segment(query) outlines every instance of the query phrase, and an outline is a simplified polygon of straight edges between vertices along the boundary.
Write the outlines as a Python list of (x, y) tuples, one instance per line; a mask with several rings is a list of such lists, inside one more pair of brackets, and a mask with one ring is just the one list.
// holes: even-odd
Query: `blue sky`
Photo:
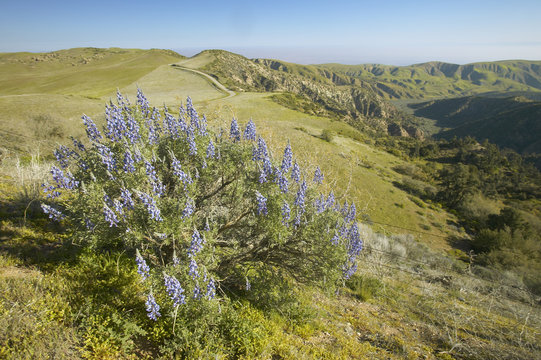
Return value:
[(190, 1), (84, 1), (46, 1), (4, 0), (0, 5), (0, 51), (48, 51), (83, 46), (104, 47), (159, 48), (173, 49), (189, 56), (203, 49), (218, 48), (233, 51), (249, 57), (266, 57), (301, 63), (339, 62), (348, 64), (369, 63), (381, 63), (403, 65), (435, 60), (459, 63), (508, 59), (541, 60), (541, 0), (447, 1), (316, 1)]

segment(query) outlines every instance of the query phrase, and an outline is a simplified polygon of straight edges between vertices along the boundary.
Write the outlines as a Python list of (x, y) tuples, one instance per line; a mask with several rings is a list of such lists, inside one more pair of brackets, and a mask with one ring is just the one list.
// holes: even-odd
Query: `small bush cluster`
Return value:
[[(74, 140), (72, 148), (61, 146), (54, 152), (58, 163), (50, 169), (52, 181), (43, 186), (49, 200), (41, 206), (52, 220), (64, 223), (76, 241), (95, 251), (124, 251), (131, 257), (138, 273), (138, 285), (135, 297), (143, 301), (148, 318), (145, 331), (163, 344), (166, 339), (176, 349), (191, 347), (185, 343), (201, 330), (209, 327), (208, 315), (220, 313), (232, 294), (244, 296), (260, 305), (287, 293), (300, 283), (332, 287), (355, 272), (362, 244), (356, 217), (356, 205), (337, 202), (332, 191), (323, 195), (320, 191), (324, 176), (318, 167), (313, 175), (306, 174), (300, 169), (288, 142), (280, 161), (276, 161), (251, 120), (243, 130), (234, 118), (228, 130), (209, 131), (206, 118), (198, 115), (189, 97), (185, 106), (180, 106), (178, 119), (165, 107), (161, 111), (151, 105), (139, 89), (133, 106), (119, 92), (116, 104), (110, 103), (106, 108), (106, 126), (100, 131), (90, 117), (82, 116), (89, 143)], [(257, 296), (251, 295), (252, 282), (257, 289)], [(223, 315), (213, 318), (218, 324)]]

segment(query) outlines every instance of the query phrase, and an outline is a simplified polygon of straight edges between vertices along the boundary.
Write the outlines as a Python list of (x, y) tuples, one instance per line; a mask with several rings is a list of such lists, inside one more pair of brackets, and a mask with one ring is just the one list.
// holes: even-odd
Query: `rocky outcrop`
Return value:
[(339, 116), (344, 120), (354, 125), (370, 118), (390, 119), (399, 114), (396, 109), (375, 91), (372, 85), (365, 82), (354, 81), (347, 76), (335, 73), (314, 67), (286, 63), (274, 60), (262, 59), (251, 60), (238, 55), (223, 51), (212, 51), (215, 60), (200, 70), (202, 70), (215, 76), (222, 83), (233, 90), (240, 91), (274, 91), (289, 92), (307, 98)]

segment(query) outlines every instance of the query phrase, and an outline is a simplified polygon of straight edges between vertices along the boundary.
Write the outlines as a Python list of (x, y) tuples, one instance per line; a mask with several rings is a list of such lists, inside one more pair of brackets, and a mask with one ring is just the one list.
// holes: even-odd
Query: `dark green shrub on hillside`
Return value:
[(322, 139), (328, 142), (333, 142), (336, 136), (336, 132), (333, 131), (328, 129), (324, 129), (322, 132), (322, 136), (321, 134)]

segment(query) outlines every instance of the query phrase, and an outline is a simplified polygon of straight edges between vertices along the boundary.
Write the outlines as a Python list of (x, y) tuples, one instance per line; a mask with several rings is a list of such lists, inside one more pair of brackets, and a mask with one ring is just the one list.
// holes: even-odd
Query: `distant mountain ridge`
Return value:
[(496, 92), (522, 91), (529, 92), (541, 92), (541, 61), (511, 60), (492, 62), (483, 62), (461, 65), (435, 61), (407, 66), (395, 66), (375, 64), (348, 65), (336, 64), (322, 64), (317, 66), (345, 76), (373, 83), (381, 91), (380, 95), (392, 98), (420, 98), (450, 96), (460, 96)]

